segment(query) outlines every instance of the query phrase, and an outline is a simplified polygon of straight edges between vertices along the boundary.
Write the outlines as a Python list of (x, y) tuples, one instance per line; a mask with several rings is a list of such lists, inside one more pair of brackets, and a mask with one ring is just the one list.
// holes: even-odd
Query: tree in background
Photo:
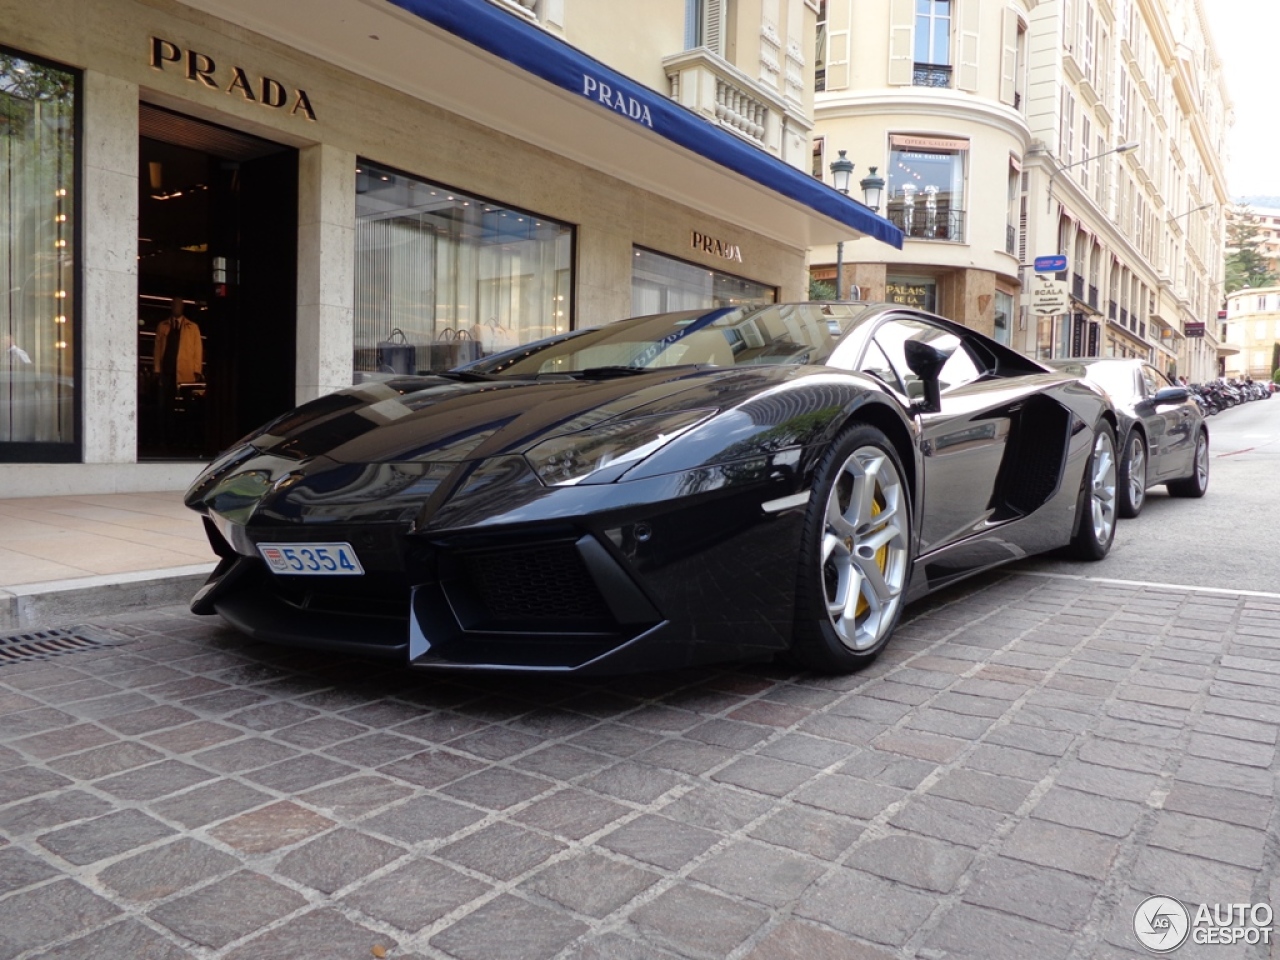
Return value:
[(1261, 239), (1255, 216), (1248, 204), (1236, 205), (1227, 222), (1225, 269), (1225, 290), (1227, 294), (1246, 288), (1256, 288), (1276, 285), (1278, 277), (1268, 270), (1268, 264), (1259, 247)]
[(834, 284), (827, 281), (815, 279), (811, 277), (809, 283), (809, 300), (814, 301), (836, 300), (836, 289)]

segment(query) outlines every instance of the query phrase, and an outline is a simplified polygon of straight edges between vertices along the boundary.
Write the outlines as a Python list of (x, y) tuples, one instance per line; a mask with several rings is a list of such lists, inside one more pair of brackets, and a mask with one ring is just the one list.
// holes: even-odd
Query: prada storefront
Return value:
[(333, 0), (303, 19), (255, 0), (72, 0), (12, 7), (0, 27), (0, 269), (8, 297), (0, 301), (0, 497), (182, 489), (208, 459), (265, 420), (309, 399), (379, 374), (434, 371), (543, 337), (644, 312), (807, 298), (807, 248), (866, 234), (900, 245), (895, 227), (796, 169), (585, 55), (547, 30), (488, 0)]

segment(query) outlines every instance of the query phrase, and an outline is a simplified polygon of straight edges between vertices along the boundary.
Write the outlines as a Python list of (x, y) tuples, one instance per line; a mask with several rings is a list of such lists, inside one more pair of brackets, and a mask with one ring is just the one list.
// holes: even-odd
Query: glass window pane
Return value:
[(9, 293), (0, 300), (0, 443), (75, 443), (75, 259), (75, 74), (0, 51), (0, 284)]
[(933, 150), (913, 149), (896, 146), (891, 149), (887, 188), (888, 192), (887, 218), (902, 228), (909, 237), (930, 239), (963, 240), (965, 233), (963, 199), (965, 150)]
[(719, 307), (754, 306), (778, 302), (776, 288), (682, 261), (646, 250), (637, 248), (633, 250), (632, 315), (637, 316), (683, 310)]
[(357, 170), (355, 321), (353, 366), (357, 382), (372, 375), (441, 371), (528, 342), (568, 331), (571, 319), (573, 227), (544, 217), (493, 203), (360, 160)]

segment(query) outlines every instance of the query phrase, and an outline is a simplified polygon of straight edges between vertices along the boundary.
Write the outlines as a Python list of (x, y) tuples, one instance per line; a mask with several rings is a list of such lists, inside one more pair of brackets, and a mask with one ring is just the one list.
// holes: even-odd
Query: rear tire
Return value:
[(869, 664), (885, 646), (900, 617), (911, 570), (911, 504), (902, 464), (891, 442), (880, 429), (860, 424), (846, 429), (830, 448), (817, 470), (801, 539), (792, 655), (802, 666), (825, 673), (848, 673)]
[(1209, 453), (1207, 432), (1201, 429), (1197, 438), (1192, 471), (1189, 477), (1171, 481), (1166, 484), (1167, 491), (1171, 496), (1183, 498), (1200, 498), (1206, 494), (1209, 478)]
[(1084, 479), (1077, 508), (1076, 530), (1068, 547), (1068, 554), (1076, 559), (1090, 561), (1101, 560), (1107, 555), (1114, 539), (1116, 520), (1116, 482), (1117, 472), (1115, 435), (1110, 425), (1103, 422), (1095, 433), (1093, 445), (1084, 473)]
[(1146, 443), (1143, 435), (1135, 429), (1130, 432), (1120, 461), (1118, 471), (1118, 513), (1121, 518), (1133, 518), (1139, 515), (1145, 502), (1148, 460)]

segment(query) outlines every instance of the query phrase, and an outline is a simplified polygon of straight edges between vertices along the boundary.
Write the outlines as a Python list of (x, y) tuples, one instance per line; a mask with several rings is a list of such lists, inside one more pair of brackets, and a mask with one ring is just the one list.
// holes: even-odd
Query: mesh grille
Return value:
[(85, 626), (74, 626), (65, 628), (37, 631), (0, 637), (0, 667), (14, 663), (36, 660), (44, 660), (63, 655), (97, 648), (113, 646), (128, 642), (126, 638), (119, 637), (102, 630)]
[(464, 558), (464, 567), (472, 590), (492, 618), (504, 621), (542, 620), (596, 620), (608, 618), (610, 614), (579, 553), (571, 542), (512, 549), (507, 551), (473, 554)]

